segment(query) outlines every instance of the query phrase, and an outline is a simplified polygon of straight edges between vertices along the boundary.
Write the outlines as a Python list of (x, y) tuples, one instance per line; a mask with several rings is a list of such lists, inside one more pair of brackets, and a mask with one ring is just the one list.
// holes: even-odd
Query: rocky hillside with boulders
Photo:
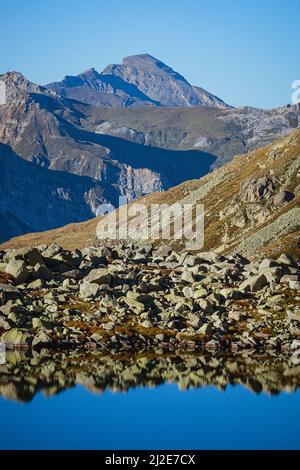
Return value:
[(144, 240), (122, 243), (97, 240), (95, 220), (49, 232), (16, 238), (0, 247), (0, 339), (8, 349), (79, 349), (117, 353), (160, 350), (165, 351), (207, 350), (237, 352), (247, 350), (259, 352), (265, 351), (298, 354), (300, 331), (299, 197), (300, 179), (300, 130), (266, 147), (235, 158), (232, 162), (199, 180), (187, 182), (164, 193), (157, 193), (140, 199), (149, 209), (153, 203), (205, 203), (205, 246), (197, 252), (185, 250), (184, 241), (160, 240), (154, 243)]
[(54, 244), (31, 248), (2, 251), (0, 255), (0, 341), (9, 349), (28, 349), (40, 350), (44, 348), (66, 349), (75, 348), (116, 352), (166, 350), (224, 350), (228, 351), (257, 350), (292, 351), (299, 348), (300, 324), (300, 264), (285, 254), (276, 259), (263, 258), (255, 263), (238, 254), (226, 257), (212, 252), (203, 252), (198, 255), (177, 252), (166, 246), (161, 247), (129, 245), (110, 248), (105, 246), (69, 251)]
[[(69, 173), (58, 171), (53, 171), (22, 159), (8, 146), (0, 143), (0, 218), (1, 222), (0, 233), (0, 242), (4, 242), (12, 237), (25, 233), (36, 232), (51, 228), (53, 229), (76, 221), (81, 222), (93, 217), (95, 207), (108, 201), (112, 201), (113, 195), (112, 190), (87, 177), (83, 178)], [(117, 191), (115, 191), (115, 201), (118, 202)]]
[[(283, 251), (299, 258), (300, 249), (300, 132), (299, 129), (292, 134), (277, 141), (273, 144), (237, 157), (230, 163), (199, 180), (189, 181), (164, 193), (154, 193), (137, 201), (150, 209), (152, 204), (205, 204), (205, 233), (203, 250), (211, 250), (226, 254), (238, 253), (249, 258), (265, 256), (279, 256)], [(96, 232), (98, 219), (87, 222), (44, 233), (30, 235), (14, 239), (3, 245), (5, 249), (56, 242), (67, 248), (73, 249), (85, 247), (98, 243)], [(185, 249), (185, 242), (169, 240), (170, 246), (177, 249)], [(140, 229), (141, 233), (149, 226), (146, 218)], [(158, 239), (157, 243), (167, 243)]]

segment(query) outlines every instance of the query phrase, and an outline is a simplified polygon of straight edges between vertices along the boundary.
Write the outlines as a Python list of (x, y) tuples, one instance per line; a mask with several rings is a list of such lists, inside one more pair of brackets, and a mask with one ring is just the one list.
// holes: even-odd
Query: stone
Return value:
[(16, 284), (19, 285), (25, 283), (29, 277), (29, 272), (24, 261), (20, 260), (12, 261), (14, 260), (10, 261), (6, 268), (6, 273), (12, 275), (14, 279)]
[(140, 324), (142, 327), (148, 329), (146, 328), (151, 328), (153, 327), (152, 323), (148, 320), (145, 321)]
[(11, 329), (11, 325), (10, 324), (6, 319), (1, 316), (0, 317), (0, 331), (1, 329), (5, 330), (9, 330)]
[(144, 311), (145, 308), (143, 303), (140, 302), (132, 298), (125, 298), (123, 299), (126, 304), (127, 305), (131, 308), (136, 309), (139, 311)]
[(191, 312), (188, 316), (188, 321), (191, 326), (196, 329), (201, 325), (201, 321), (199, 317), (196, 315), (192, 313)]
[(282, 269), (279, 267), (268, 267), (270, 268), (265, 268), (260, 270), (259, 274), (261, 275), (263, 274), (267, 279), (268, 283), (278, 283), (280, 280), (282, 276)]
[(245, 291), (256, 292), (268, 285), (268, 281), (265, 275), (257, 275), (251, 277), (247, 279), (239, 286), (239, 290), (243, 292)]
[(115, 326), (115, 323), (113, 322), (109, 322), (104, 324), (103, 323), (102, 328), (108, 331), (110, 331), (114, 330)]
[(217, 253), (213, 252), (200, 252), (198, 255), (198, 262), (201, 263), (201, 262), (208, 263), (216, 263), (224, 259), (222, 256)]
[(181, 276), (181, 280), (184, 282), (188, 283), (193, 284), (195, 280), (194, 274), (192, 272), (188, 271), (184, 271)]
[(289, 319), (289, 320), (299, 322), (300, 324), (300, 312), (290, 311), (292, 310), (287, 310), (287, 315)]
[(213, 304), (208, 301), (204, 299), (199, 299), (198, 302), (198, 304), (201, 309), (205, 313), (212, 313), (214, 312), (214, 308)]
[(297, 275), (288, 274), (290, 275), (285, 274), (287, 275), (283, 275), (280, 280), (281, 283), (290, 284), (290, 282), (298, 282), (299, 280), (299, 276)]
[(11, 301), (6, 302), (1, 308), (0, 306), (0, 313), (1, 313), (6, 316), (9, 316), (11, 312), (12, 313), (13, 313), (17, 310), (18, 306), (15, 301), (9, 300)]
[(275, 260), (267, 258), (266, 258), (262, 260), (258, 268), (259, 271), (263, 270), (267, 268), (277, 267), (278, 266), (278, 262), (275, 261)]
[(41, 279), (36, 279), (36, 280), (32, 282), (27, 286), (29, 289), (38, 290), (42, 288), (43, 287), (43, 283)]
[(220, 345), (219, 341), (215, 340), (212, 340), (210, 341), (205, 344), (205, 348), (209, 350), (214, 350), (219, 349)]
[(297, 267), (297, 264), (294, 259), (290, 256), (286, 254), (282, 254), (276, 259), (277, 263), (289, 266), (296, 267)]
[(22, 348), (27, 348), (31, 347), (33, 339), (33, 336), (25, 331), (19, 329), (13, 328), (7, 332), (2, 335), (1, 340), (6, 346), (7, 349)]
[(288, 191), (281, 191), (275, 195), (273, 199), (273, 203), (275, 206), (279, 206), (279, 207), (291, 201), (295, 198), (295, 195), (292, 193)]
[(33, 339), (32, 344), (32, 348), (40, 348), (45, 347), (51, 344), (53, 341), (44, 331), (40, 331)]
[(185, 298), (189, 299), (193, 298), (194, 294), (194, 289), (191, 287), (187, 287), (187, 286), (183, 288), (182, 292)]
[(101, 289), (99, 285), (96, 283), (89, 282), (85, 282), (80, 285), (80, 289), (79, 294), (82, 299), (87, 299), (91, 298), (92, 299), (96, 297), (99, 293)]
[(37, 248), (30, 247), (27, 247), (15, 250), (14, 250), (8, 254), (8, 259), (13, 261), (14, 260), (18, 261), (19, 260), (24, 261), (26, 266), (35, 266), (36, 263), (44, 264), (44, 262), (43, 258), (41, 254)]
[(169, 256), (172, 252), (172, 248), (166, 245), (161, 245), (153, 254), (153, 256), (157, 257), (161, 257), (165, 258)]
[(233, 320), (234, 321), (239, 322), (241, 318), (241, 314), (239, 312), (235, 311), (230, 311), (228, 315), (229, 320)]
[(51, 280), (53, 276), (53, 274), (51, 270), (45, 265), (40, 263), (38, 263), (34, 265), (34, 267), (35, 275), (40, 279), (47, 281)]
[(106, 268), (101, 268), (99, 269), (95, 269), (90, 272), (84, 279), (84, 282), (89, 283), (94, 283), (99, 285), (103, 284), (107, 284), (110, 285), (113, 279), (113, 277), (108, 271)]
[(32, 321), (32, 327), (35, 329), (42, 328), (43, 326), (42, 321), (38, 318), (33, 318)]
[(198, 299), (206, 297), (208, 295), (208, 291), (206, 289), (202, 288), (200, 289), (195, 290), (194, 295), (194, 299)]
[(289, 284), (289, 288), (293, 290), (300, 290), (300, 281), (290, 281)]

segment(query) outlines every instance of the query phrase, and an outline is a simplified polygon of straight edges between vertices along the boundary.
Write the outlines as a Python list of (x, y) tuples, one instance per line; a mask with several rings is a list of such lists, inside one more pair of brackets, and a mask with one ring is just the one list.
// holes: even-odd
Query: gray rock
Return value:
[(9, 261), (15, 261), (13, 260), (20, 261), (18, 260), (24, 261), (25, 264), (30, 266), (35, 266), (37, 263), (44, 264), (44, 262), (43, 258), (41, 254), (37, 248), (29, 247), (19, 249), (8, 252), (7, 257)]
[(85, 282), (80, 285), (80, 289), (79, 294), (82, 299), (93, 299), (98, 296), (99, 293), (101, 289), (99, 284), (91, 282)]
[(1, 329), (6, 330), (10, 330), (11, 328), (11, 326), (9, 322), (1, 316), (0, 317), (0, 331)]
[(31, 343), (32, 348), (40, 348), (45, 347), (51, 345), (52, 342), (53, 344), (53, 340), (43, 331), (41, 331), (33, 338), (32, 345)]
[(53, 274), (52, 271), (44, 264), (38, 263), (34, 265), (34, 268), (35, 274), (39, 279), (48, 281), (52, 279), (53, 278)]
[(195, 282), (195, 278), (193, 273), (189, 271), (184, 271), (181, 276), (181, 280), (187, 283), (193, 284)]
[(36, 279), (36, 280), (31, 282), (27, 287), (30, 289), (37, 290), (41, 289), (43, 287), (43, 283), (41, 279)]
[(286, 254), (282, 254), (278, 257), (277, 262), (280, 264), (286, 265), (288, 266), (297, 267), (297, 264), (292, 257)]
[(13, 261), (14, 260), (10, 261), (6, 268), (6, 273), (7, 273), (13, 276), (17, 285), (25, 283), (29, 277), (29, 272), (24, 261), (21, 260)]
[(265, 275), (255, 275), (257, 276), (253, 276), (248, 279), (247, 279), (239, 286), (239, 290), (243, 292), (246, 291), (256, 292), (268, 285), (268, 281)]
[(84, 282), (89, 283), (94, 283), (99, 285), (103, 284), (107, 284), (109, 285), (112, 283), (113, 279), (112, 273), (111, 275), (106, 268), (101, 268), (99, 269), (95, 269), (90, 272), (89, 275), (84, 278)]
[(300, 281), (290, 281), (289, 284), (290, 289), (295, 290), (300, 290)]

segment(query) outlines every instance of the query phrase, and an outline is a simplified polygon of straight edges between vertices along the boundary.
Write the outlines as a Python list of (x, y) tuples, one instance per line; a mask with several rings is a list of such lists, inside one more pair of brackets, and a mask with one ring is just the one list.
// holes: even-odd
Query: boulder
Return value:
[(85, 282), (80, 285), (80, 290), (79, 294), (82, 299), (93, 299), (97, 297), (99, 293), (100, 289), (100, 285), (96, 283), (89, 282)]
[(30, 247), (26, 247), (24, 248), (18, 249), (7, 253), (6, 258), (10, 261), (15, 261), (13, 260), (20, 261), (18, 260), (24, 261), (25, 265), (28, 266), (33, 266), (38, 263), (43, 264), (45, 263), (41, 254), (37, 248)]
[(263, 275), (259, 275), (253, 276), (247, 279), (239, 286), (239, 290), (243, 292), (247, 291), (256, 292), (268, 285), (268, 281), (265, 275), (261, 274)]
[(53, 274), (52, 271), (44, 264), (38, 263), (34, 265), (34, 269), (36, 277), (43, 280), (48, 281), (52, 279), (53, 278)]
[(101, 268), (99, 269), (95, 269), (91, 271), (90, 272), (84, 279), (84, 282), (90, 283), (94, 283), (99, 285), (104, 284), (106, 284), (110, 285), (113, 281), (113, 277), (106, 268)]
[(36, 348), (37, 349), (45, 347), (50, 345), (53, 341), (44, 331), (40, 331), (33, 339), (31, 344), (32, 348)]
[(13, 328), (2, 335), (1, 340), (5, 345), (7, 349), (17, 349), (30, 348), (32, 344), (33, 338), (33, 336), (25, 331), (15, 328)]
[(36, 280), (32, 282), (29, 284), (27, 285), (28, 289), (38, 290), (42, 288), (43, 287), (43, 283), (41, 279), (36, 279)]
[(182, 275), (181, 276), (181, 280), (187, 283), (192, 284), (195, 282), (195, 278), (193, 273), (189, 271), (183, 271)]
[(295, 195), (292, 193), (288, 191), (281, 191), (275, 195), (273, 199), (273, 203), (274, 205), (279, 207), (284, 205), (291, 201), (295, 198)]
[(1, 329), (5, 330), (9, 330), (11, 329), (11, 325), (10, 324), (6, 319), (1, 316), (0, 317), (0, 331)]
[(29, 272), (24, 261), (20, 260), (13, 260), (11, 261), (10, 261), (6, 268), (6, 273), (12, 275), (14, 279), (16, 284), (19, 285), (25, 283), (29, 277)]
[(297, 268), (297, 264), (294, 259), (290, 256), (286, 254), (282, 254), (278, 257), (277, 262), (277, 263)]

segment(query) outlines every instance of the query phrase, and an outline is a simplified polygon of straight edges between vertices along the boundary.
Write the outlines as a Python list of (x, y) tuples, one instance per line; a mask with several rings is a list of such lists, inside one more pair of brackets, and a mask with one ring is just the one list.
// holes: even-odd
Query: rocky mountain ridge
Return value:
[(76, 76), (66, 76), (61, 82), (57, 82), (46, 85), (46, 88), (63, 96), (81, 101), (86, 103), (103, 107), (117, 107), (153, 106), (186, 107), (201, 106), (226, 109), (231, 107), (218, 98), (202, 88), (190, 85), (185, 78), (163, 63), (148, 54), (141, 54), (124, 58), (121, 65), (109, 65), (100, 73), (93, 68)]

